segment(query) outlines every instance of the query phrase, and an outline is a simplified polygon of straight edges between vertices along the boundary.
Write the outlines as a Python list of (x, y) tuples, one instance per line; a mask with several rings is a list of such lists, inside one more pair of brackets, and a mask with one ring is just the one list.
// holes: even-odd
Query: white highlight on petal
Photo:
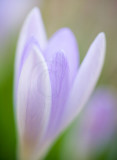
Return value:
[(100, 74), (104, 63), (105, 53), (106, 42), (104, 33), (100, 33), (96, 38), (90, 47), (86, 56), (81, 65), (79, 70), (74, 84), (67, 104), (67, 110), (65, 115), (63, 118), (63, 124), (62, 128), (66, 127), (78, 114), (82, 108), (86, 103), (92, 92), (95, 86)]
[(19, 138), (19, 148), (21, 159), (30, 160), (38, 159), (37, 156), (39, 154), (38, 147), (41, 139), (44, 133), (47, 126), (48, 120), (50, 114), (51, 100), (51, 88), (49, 75), (47, 66), (43, 57), (41, 53), (37, 47), (33, 46), (28, 55), (22, 68), (22, 70), (19, 81), (18, 87), (17, 106), (16, 110)]

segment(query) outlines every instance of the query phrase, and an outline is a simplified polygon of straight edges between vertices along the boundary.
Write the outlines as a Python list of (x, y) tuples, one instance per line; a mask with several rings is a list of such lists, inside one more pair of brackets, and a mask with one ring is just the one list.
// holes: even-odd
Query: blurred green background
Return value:
[[(104, 67), (101, 76), (99, 80), (98, 85), (105, 85), (117, 89), (117, 0), (54, 0), (16, 1), (1, 0), (0, 3), (0, 160), (16, 160), (16, 134), (14, 117), (13, 102), (13, 89), (14, 67), (14, 60), (16, 47), (20, 29), (27, 14), (35, 5), (41, 8), (42, 14), (48, 37), (49, 37), (57, 30), (62, 27), (68, 27), (72, 30), (76, 37), (79, 46), (80, 56), (80, 61), (82, 61), (87, 51), (89, 46), (99, 32), (105, 32), (107, 40), (107, 53)], [(65, 137), (70, 128), (69, 128), (63, 136), (59, 138), (59, 139), (45, 159), (52, 159), (61, 160), (61, 147)], [(108, 156), (108, 148), (94, 159), (107, 159), (117, 160), (117, 151), (116, 147), (111, 147), (112, 151), (112, 157)], [(112, 146), (116, 145), (117, 139), (116, 137)]]

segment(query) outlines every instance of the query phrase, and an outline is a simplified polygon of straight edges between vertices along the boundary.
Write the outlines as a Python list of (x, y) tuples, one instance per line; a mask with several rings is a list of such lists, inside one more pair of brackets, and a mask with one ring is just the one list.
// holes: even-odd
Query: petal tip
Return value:
[(106, 36), (105, 33), (105, 32), (102, 32), (98, 34), (102, 37), (103, 37), (104, 40)]
[(61, 30), (66, 33), (67, 32), (72, 32), (70, 28), (66, 27), (62, 28)]
[(100, 54), (105, 55), (106, 51), (106, 37), (104, 32), (100, 32), (102, 33), (99, 33), (95, 39), (92, 44), (93, 47), (99, 49), (100, 50)]
[(102, 32), (98, 35), (100, 36), (100, 40), (102, 43), (104, 55), (106, 54), (106, 36), (104, 32)]
[(30, 15), (37, 16), (40, 14), (40, 9), (37, 7), (35, 7), (31, 10)]
[(57, 31), (60, 33), (62, 33), (62, 36), (64, 33), (64, 36), (72, 35), (73, 36), (74, 35), (71, 29), (66, 27), (62, 28)]
[(96, 39), (104, 43), (105, 46), (106, 44), (106, 37), (104, 32), (100, 32), (102, 33), (99, 33)]

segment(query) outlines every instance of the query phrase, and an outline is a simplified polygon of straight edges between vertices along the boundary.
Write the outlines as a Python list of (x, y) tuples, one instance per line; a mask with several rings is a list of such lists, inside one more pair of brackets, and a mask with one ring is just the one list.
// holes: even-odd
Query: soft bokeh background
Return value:
[[(68, 27), (72, 30), (75, 35), (78, 42), (80, 53), (80, 60), (82, 61), (90, 44), (99, 32), (104, 31), (106, 35), (107, 41), (107, 53), (104, 67), (100, 78), (97, 86), (100, 85), (105, 85), (114, 89), (117, 90), (117, 0), (54, 0), (17, 0), (19, 1), (11, 0), (12, 1), (4, 0), (0, 0), (0, 160), (16, 160), (16, 134), (14, 117), (13, 104), (13, 83), (14, 61), (15, 51), (18, 37), (20, 29), (27, 14), (35, 5), (40, 7), (44, 21), (47, 32), (48, 38), (58, 29), (62, 27)], [(107, 147), (104, 151), (96, 155), (94, 159), (113, 160), (117, 160), (117, 138), (116, 133), (112, 140), (110, 144), (111, 147)], [(62, 159), (61, 157), (62, 151), (61, 151), (63, 144), (65, 138), (71, 128), (71, 126), (57, 141), (45, 159), (54, 159), (58, 160)]]

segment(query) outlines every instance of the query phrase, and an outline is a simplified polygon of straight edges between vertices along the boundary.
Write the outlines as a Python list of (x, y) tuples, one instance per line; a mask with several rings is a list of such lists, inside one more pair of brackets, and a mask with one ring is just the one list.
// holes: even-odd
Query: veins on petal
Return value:
[(50, 61), (49, 68), (49, 72), (51, 81), (52, 91), (52, 96), (53, 98), (57, 98), (59, 95), (61, 91), (64, 79), (65, 78), (67, 73), (68, 73), (69, 69), (68, 64), (61, 50), (59, 53), (58, 51), (51, 62)]
[(59, 51), (54, 55), (53, 59), (48, 62), (47, 61), (49, 70), (51, 84), (52, 92), (52, 105), (50, 118), (47, 131), (47, 138), (49, 135), (49, 139), (50, 139), (58, 133), (61, 125), (61, 118), (63, 114), (63, 112), (65, 105), (66, 104), (70, 89), (71, 85), (70, 87), (69, 67), (69, 66), (66, 58), (63, 52), (64, 51)]

